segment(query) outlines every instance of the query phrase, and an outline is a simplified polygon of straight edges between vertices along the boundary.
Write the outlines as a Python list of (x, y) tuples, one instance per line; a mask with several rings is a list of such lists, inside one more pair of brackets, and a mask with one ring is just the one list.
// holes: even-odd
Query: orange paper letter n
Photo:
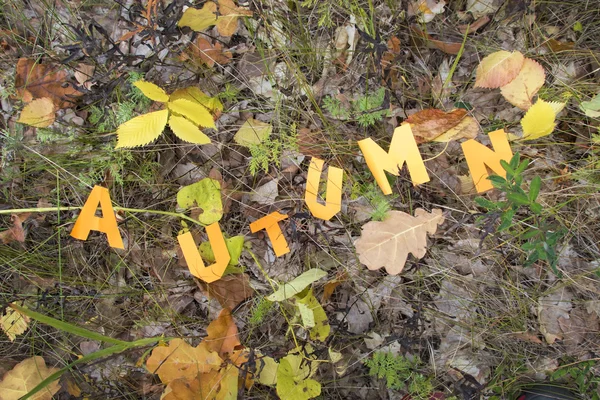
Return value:
[(286, 240), (279, 226), (279, 222), (288, 218), (288, 216), (278, 212), (274, 212), (250, 224), (250, 229), (253, 234), (263, 229), (265, 229), (269, 238), (271, 241), (274, 252), (277, 257), (284, 255), (290, 251)]
[[(80, 240), (87, 240), (91, 230), (99, 231), (106, 234), (110, 246), (114, 248), (124, 249), (122, 238), (119, 232), (108, 189), (100, 186), (95, 186), (87, 199), (71, 232), (71, 236)], [(98, 206), (100, 206), (102, 213), (102, 218), (95, 215)]]
[(497, 130), (488, 134), (493, 147), (494, 151), (479, 143), (472, 139), (462, 143), (462, 149), (477, 191), (479, 193), (484, 192), (493, 188), (492, 184), (487, 178), (489, 175), (486, 167), (490, 169), (499, 176), (506, 177), (506, 172), (500, 164), (500, 160), (504, 160), (508, 163), (512, 157), (512, 152), (506, 134), (503, 130)]
[(390, 146), (389, 152), (386, 153), (377, 143), (370, 138), (364, 139), (358, 142), (360, 148), (363, 154), (368, 167), (373, 174), (379, 186), (384, 194), (388, 195), (392, 193), (390, 185), (385, 174), (385, 171), (397, 176), (402, 165), (406, 162), (413, 184), (416, 185), (424, 183), (430, 180), (420, 153), (416, 143), (409, 124), (403, 124), (395, 129)]
[(329, 220), (341, 210), (342, 180), (343, 182), (343, 170), (335, 167), (329, 166), (328, 173), (325, 200), (325, 204), (322, 204), (317, 201), (317, 196), (321, 174), (323, 169), (324, 161), (313, 157), (310, 163), (307, 178), (305, 196), (305, 201), (312, 215), (323, 220)]
[(215, 263), (205, 268), (205, 266), (191, 233), (187, 232), (178, 236), (177, 238), (189, 269), (192, 275), (208, 283), (219, 280), (222, 276), (231, 258), (226, 245), (222, 232), (218, 223), (214, 223), (206, 227), (207, 235), (215, 257)]

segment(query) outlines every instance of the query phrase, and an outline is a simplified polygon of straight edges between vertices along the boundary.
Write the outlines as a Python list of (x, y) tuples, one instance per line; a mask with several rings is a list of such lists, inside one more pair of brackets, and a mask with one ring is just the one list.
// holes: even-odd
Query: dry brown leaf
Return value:
[(190, 381), (183, 379), (178, 379), (170, 382), (160, 400), (229, 400), (237, 398), (239, 369), (233, 365), (228, 365), (220, 371), (211, 371), (207, 373), (198, 374), (196, 378)]
[(477, 135), (479, 127), (476, 121), (472, 118), (466, 115), (467, 111), (463, 109), (457, 109), (447, 112), (437, 109), (426, 109), (411, 115), (404, 121), (410, 124), (417, 143), (422, 143), (432, 141), (444, 141), (455, 140), (464, 137), (473, 138)]
[(252, 11), (243, 8), (237, 7), (232, 0), (218, 0), (219, 10), (220, 15), (217, 20), (216, 26), (219, 33), (223, 36), (231, 36), (238, 30), (238, 19), (242, 16), (252, 16)]
[(485, 57), (480, 63), (476, 72), (476, 81), (474, 87), (488, 88), (492, 89), (501, 87), (506, 85), (516, 78), (520, 71), (524, 63), (524, 57), (519, 51), (510, 52), (502, 50), (493, 53)]
[(426, 254), (427, 233), (432, 234), (436, 232), (437, 226), (444, 222), (444, 218), (440, 209), (433, 209), (430, 214), (418, 207), (414, 217), (406, 213), (398, 211), (390, 211), (384, 221), (372, 221), (363, 225), (360, 238), (356, 241), (355, 246), (360, 261), (371, 270), (375, 270), (385, 267), (389, 274), (396, 275), (400, 273), (404, 267), (409, 253), (420, 259)]
[(561, 42), (555, 39), (550, 39), (544, 43), (552, 52), (556, 53), (564, 51), (569, 51), (574, 49), (575, 47), (575, 43), (571, 42)]
[(458, 54), (463, 44), (459, 42), (447, 42), (435, 39), (432, 38), (428, 33), (424, 32), (416, 26), (411, 26), (411, 31), (419, 37), (425, 40), (429, 48), (435, 48), (440, 50), (448, 54), (454, 55)]
[(234, 353), (237, 346), (241, 346), (238, 336), (238, 330), (232, 317), (230, 309), (224, 308), (216, 319), (211, 322), (207, 328), (207, 336), (198, 347), (203, 347), (208, 351), (218, 353), (220, 357), (224, 359), (228, 358)]
[(526, 58), (524, 61), (523, 66), (519, 73), (511, 82), (506, 85), (501, 87), (501, 93), (508, 102), (517, 107), (524, 110), (528, 110), (532, 105), (531, 101), (533, 97), (543, 85), (545, 81), (545, 73), (544, 69), (540, 64), (533, 60)]
[(84, 87), (89, 90), (95, 83), (89, 81), (93, 76), (95, 70), (95, 66), (81, 63), (77, 66), (75, 73), (74, 71), (74, 76), (78, 83), (80, 85)]
[(194, 380), (198, 373), (206, 373), (212, 370), (218, 370), (222, 364), (222, 360), (216, 352), (208, 350), (206, 346), (200, 345), (194, 348), (182, 339), (174, 339), (169, 342), (168, 346), (159, 346), (153, 349), (151, 356), (146, 360), (146, 367), (150, 373), (158, 374), (162, 382), (166, 384), (176, 379), (184, 379), (189, 381)]
[[(5, 374), (0, 384), (0, 398), (3, 400), (18, 400), (36, 386), (49, 376), (58, 371), (58, 368), (47, 367), (43, 358), (39, 356), (35, 356), (24, 360), (15, 366), (12, 370)], [(38, 400), (51, 400), (54, 394), (60, 390), (60, 386), (57, 379), (29, 399)]]
[(490, 21), (490, 17), (488, 15), (484, 15), (469, 25), (459, 25), (459, 31), (463, 34), (468, 34), (476, 32), (479, 29), (485, 25)]
[(223, 65), (229, 63), (231, 60), (233, 54), (229, 51), (223, 51), (221, 43), (217, 42), (213, 45), (210, 41), (202, 37), (199, 37), (196, 42), (196, 44), (192, 46), (192, 51), (195, 56), (200, 58), (204, 64), (211, 68), (213, 67), (215, 63)]
[(569, 318), (569, 313), (573, 307), (571, 300), (572, 300), (572, 293), (565, 287), (539, 299), (538, 310), (538, 318), (541, 332), (544, 336), (548, 344), (552, 344), (558, 339), (563, 339), (563, 333), (558, 322), (560, 318)]
[(235, 274), (227, 275), (216, 281), (205, 285), (207, 289), (208, 296), (217, 299), (223, 308), (227, 308), (233, 310), (239, 303), (253, 295), (254, 291), (250, 285), (249, 277), (245, 274)]
[(76, 97), (83, 94), (74, 88), (67, 82), (67, 73), (52, 66), (37, 63), (33, 60), (26, 58), (20, 58), (17, 63), (15, 81), (15, 86), (17, 93), (26, 103), (38, 98), (49, 97), (58, 108), (63, 108), (73, 105)]
[(23, 243), (25, 240), (25, 233), (23, 229), (22, 223), (28, 219), (31, 213), (22, 213), (18, 214), (12, 214), (11, 219), (13, 226), (7, 230), (0, 233), (0, 240), (5, 244), (12, 243), (10, 242), (17, 241)]
[(323, 135), (321, 131), (313, 131), (308, 128), (302, 128), (298, 130), (297, 136), (297, 140), (299, 152), (307, 156), (319, 158), (323, 158), (324, 150), (327, 144), (323, 142)]

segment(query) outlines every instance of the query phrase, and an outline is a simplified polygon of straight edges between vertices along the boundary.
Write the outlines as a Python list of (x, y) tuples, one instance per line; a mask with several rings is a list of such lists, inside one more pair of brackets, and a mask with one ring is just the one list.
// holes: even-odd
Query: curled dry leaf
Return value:
[(56, 67), (44, 64), (37, 63), (33, 60), (26, 58), (20, 58), (17, 63), (15, 81), (15, 87), (18, 95), (25, 102), (31, 102), (32, 100), (46, 97), (51, 99), (58, 109), (73, 105), (76, 97), (83, 95), (70, 85), (67, 80), (68, 75), (64, 70), (60, 70)]
[(410, 123), (412, 131), (416, 139), (417, 143), (422, 143), (432, 141), (446, 142), (452, 140), (456, 140), (460, 138), (472, 138), (476, 137), (480, 127), (474, 119), (466, 115), (467, 111), (463, 109), (458, 109), (448, 112), (436, 109), (426, 109), (411, 115), (404, 121)]
[(516, 78), (520, 71), (524, 63), (524, 56), (519, 52), (498, 51), (489, 55), (482, 60), (477, 69), (475, 87), (490, 88), (499, 88), (506, 85)]
[(427, 233), (432, 234), (436, 232), (437, 226), (443, 223), (444, 219), (441, 209), (434, 209), (429, 213), (422, 209), (417, 208), (414, 217), (406, 213), (398, 211), (390, 211), (387, 218), (383, 221), (370, 221), (362, 227), (361, 237), (356, 241), (355, 246), (360, 261), (372, 271), (384, 267), (389, 274), (396, 275), (402, 271), (409, 253), (420, 259), (425, 255), (427, 243), (426, 239)]
[(506, 85), (501, 87), (501, 93), (508, 102), (517, 107), (524, 110), (529, 109), (532, 105), (531, 101), (533, 97), (543, 85), (545, 81), (545, 74), (544, 69), (540, 64), (533, 60), (526, 58), (520, 71), (516, 78)]
[(25, 241), (25, 232), (23, 228), (23, 222), (27, 220), (32, 213), (21, 213), (19, 214), (12, 214), (11, 219), (13, 226), (7, 230), (0, 232), (0, 239), (5, 245), (14, 241), (22, 243)]
[(429, 48), (435, 48), (440, 50), (447, 54), (456, 55), (459, 53), (463, 43), (457, 42), (447, 42), (440, 40), (435, 39), (431, 37), (428, 33), (424, 32), (416, 26), (411, 26), (411, 31), (419, 37), (425, 40)]
[(213, 45), (210, 41), (200, 36), (196, 41), (196, 44), (191, 47), (193, 55), (200, 58), (201, 61), (209, 67), (212, 68), (215, 63), (222, 65), (230, 62), (233, 54), (229, 51), (223, 51), (221, 43), (217, 42)]

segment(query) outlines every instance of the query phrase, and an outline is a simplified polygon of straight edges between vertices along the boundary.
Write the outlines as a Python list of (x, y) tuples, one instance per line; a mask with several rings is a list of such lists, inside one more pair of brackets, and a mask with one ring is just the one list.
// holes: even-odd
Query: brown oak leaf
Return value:
[(478, 134), (479, 126), (474, 119), (466, 115), (467, 111), (463, 109), (458, 109), (448, 112), (436, 109), (427, 109), (418, 112), (408, 117), (405, 122), (410, 123), (412, 131), (418, 144), (431, 141), (444, 141), (455, 140), (459, 138), (473, 138)]

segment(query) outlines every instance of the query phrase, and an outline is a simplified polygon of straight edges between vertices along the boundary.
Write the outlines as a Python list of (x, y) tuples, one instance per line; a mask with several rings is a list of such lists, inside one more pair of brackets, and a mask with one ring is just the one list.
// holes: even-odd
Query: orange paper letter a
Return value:
[(486, 166), (502, 177), (506, 177), (506, 172), (500, 164), (500, 160), (504, 160), (508, 163), (512, 157), (512, 152), (506, 134), (503, 130), (497, 130), (488, 134), (495, 152), (472, 139), (462, 143), (463, 152), (476, 188), (479, 193), (484, 192), (493, 188), (492, 182), (487, 179), (488, 173)]
[(399, 170), (405, 162), (410, 173), (411, 179), (414, 185), (422, 184), (430, 180), (421, 156), (417, 146), (409, 124), (403, 124), (395, 129), (390, 146), (389, 152), (386, 153), (377, 143), (370, 138), (364, 139), (358, 142), (360, 148), (363, 154), (368, 167), (373, 174), (379, 186), (384, 194), (388, 195), (392, 193), (391, 188), (384, 171), (399, 176)]
[[(95, 186), (87, 199), (71, 232), (71, 236), (80, 240), (87, 240), (91, 230), (99, 231), (106, 234), (110, 246), (115, 248), (124, 249), (124, 245), (121, 236), (119, 232), (108, 189), (100, 186)], [(99, 204), (102, 211), (102, 218), (94, 216)]]
[(329, 165), (325, 199), (327, 204), (322, 204), (317, 201), (317, 196), (321, 174), (323, 169), (324, 161), (313, 157), (310, 163), (307, 178), (305, 194), (305, 201), (312, 215), (323, 220), (329, 220), (341, 210), (342, 180), (343, 182), (343, 170)]
[(213, 282), (221, 278), (231, 258), (228, 251), (224, 238), (218, 223), (207, 225), (206, 230), (215, 258), (215, 263), (205, 268), (205, 266), (191, 233), (187, 232), (178, 236), (177, 238), (189, 269), (192, 275), (208, 283)]

